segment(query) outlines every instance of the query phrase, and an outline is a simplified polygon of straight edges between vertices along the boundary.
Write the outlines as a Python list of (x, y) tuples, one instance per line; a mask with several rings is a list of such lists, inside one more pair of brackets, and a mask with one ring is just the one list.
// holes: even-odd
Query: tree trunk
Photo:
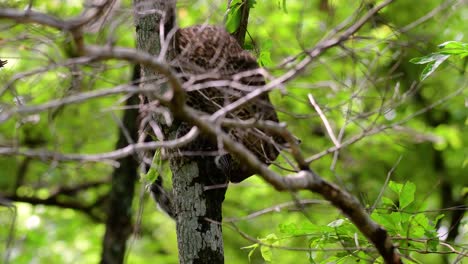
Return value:
[[(179, 258), (179, 263), (224, 263), (223, 241), (221, 224), (222, 218), (221, 210), (227, 185), (227, 180), (217, 168), (213, 156), (180, 156), (169, 159), (173, 176), (173, 190), (174, 196), (173, 207), (175, 211)], [(153, 1), (135, 0), (134, 3), (137, 34), (137, 48), (158, 56), (161, 48), (159, 33), (161, 18), (161, 10), (170, 12), (165, 17), (170, 19), (165, 21), (164, 28), (166, 35), (175, 24), (175, 3), (170, 0), (157, 0)], [(171, 127), (165, 127), (165, 134), (170, 138), (174, 138), (186, 130), (187, 124), (175, 120)], [(155, 85), (158, 75), (143, 66), (143, 85)], [(154, 89), (160, 93), (164, 93), (169, 87), (163, 85)], [(210, 144), (206, 139), (190, 145)], [(168, 50), (167, 54), (173, 54), (172, 50)], [(166, 56), (166, 60), (171, 60), (170, 56)], [(164, 127), (165, 123), (160, 125)]]
[[(216, 178), (216, 174), (221, 175), (211, 158), (197, 157), (192, 158), (180, 158), (171, 160), (171, 168), (174, 174), (173, 184), (174, 196), (174, 205), (176, 216), (177, 237), (178, 241), (179, 257), (180, 263), (224, 263), (224, 258), (222, 232), (221, 226), (222, 216), (222, 205), (226, 188), (214, 186), (210, 191), (204, 188), (217, 183), (210, 181), (210, 178)], [(222, 185), (225, 182), (218, 182)]]
[[(106, 229), (103, 244), (101, 259), (101, 264), (114, 264), (123, 263), (126, 250), (126, 243), (128, 238), (132, 231), (132, 220), (131, 222), (132, 213), (131, 209), (138, 172), (138, 161), (132, 155), (119, 160), (120, 166), (114, 170), (112, 177), (112, 185), (109, 197), (108, 210), (106, 224)], [(138, 129), (137, 124), (138, 110), (130, 108), (124, 111), (122, 122), (125, 128), (134, 142), (138, 141), (137, 140)], [(118, 142), (115, 148), (123, 148), (129, 144), (126, 134), (120, 129)], [(137, 96), (133, 96), (127, 99), (126, 106), (137, 105), (139, 100)], [(135, 67), (132, 79), (139, 80), (139, 67)]]

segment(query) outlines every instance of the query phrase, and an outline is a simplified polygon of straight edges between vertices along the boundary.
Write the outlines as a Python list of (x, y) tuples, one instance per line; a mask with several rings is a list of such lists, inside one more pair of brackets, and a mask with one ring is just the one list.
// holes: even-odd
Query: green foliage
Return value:
[(272, 247), (278, 246), (279, 242), (277, 236), (274, 234), (270, 234), (263, 238), (259, 239), (259, 243), (256, 243), (246, 247), (243, 247), (243, 249), (250, 249), (249, 253), (248, 254), (249, 262), (251, 259), (251, 257), (257, 248), (260, 248), (261, 255), (264, 260), (268, 263), (271, 263), (273, 260), (273, 254)]
[(226, 28), (228, 32), (233, 33), (239, 28), (242, 17), (242, 6), (244, 5), (244, 1), (242, 0), (232, 0), (230, 8), (227, 14), (226, 24)]
[(454, 56), (464, 59), (468, 54), (468, 43), (464, 43), (456, 41), (449, 41), (443, 43), (439, 45), (440, 51), (421, 57), (411, 59), (410, 62), (416, 64), (427, 64), (424, 69), (420, 76), (421, 81), (425, 80), (428, 77), (445, 61), (452, 56)]
[(260, 53), (258, 59), (259, 65), (263, 66), (261, 67), (266, 67), (274, 65), (273, 64), (271, 57), (271, 51), (273, 44), (272, 42), (267, 40), (263, 43), (262, 44), (262, 48), (261, 46)]
[[(411, 181), (404, 184), (389, 182), (389, 188), (396, 193), (399, 203), (389, 208), (383, 208), (375, 210), (370, 216), (379, 223), (388, 231), (391, 236), (396, 237), (405, 242), (405, 246), (401, 248), (409, 252), (414, 252), (420, 250), (425, 250), (436, 251), (440, 248), (439, 240), (439, 236), (437, 232), (438, 227), (438, 223), (444, 216), (444, 214), (440, 214), (431, 219), (425, 213), (420, 211), (426, 206), (418, 207), (414, 202), (414, 194), (416, 190), (415, 186)], [(391, 199), (386, 198), (387, 202)]]
[(416, 188), (415, 184), (411, 182), (407, 182), (404, 184), (399, 184), (392, 181), (389, 184), (389, 188), (397, 194), (399, 199), (399, 209), (403, 209), (409, 205), (414, 201), (414, 196), (416, 189)]
[[(368, 241), (347, 218), (339, 218), (328, 223), (322, 224), (311, 222), (293, 223), (295, 222), (281, 223), (278, 227), (279, 236), (273, 233), (259, 239), (260, 243), (255, 243), (244, 248), (250, 249), (249, 260), (255, 250), (260, 247), (263, 259), (267, 262), (279, 262), (274, 257), (279, 248), (288, 245), (288, 241), (303, 237), (307, 238), (307, 246), (302, 246), (306, 253), (308, 248), (309, 263), (348, 263), (358, 261), (362, 259), (371, 259), (376, 257), (375, 252), (369, 251), (372, 246)], [(409, 181), (403, 184), (390, 181), (388, 187), (396, 196), (397, 204), (393, 203), (391, 195), (382, 197), (382, 204), (386, 207), (378, 207), (370, 216), (385, 228), (389, 234), (402, 244), (401, 248), (416, 260), (417, 258), (413, 252), (421, 250), (437, 251), (441, 247), (437, 231), (439, 221), (443, 218), (444, 214), (437, 215), (431, 219), (426, 213), (420, 211), (425, 205), (419, 206), (415, 202), (416, 185)], [(344, 250), (337, 252), (329, 250), (343, 246)]]
[(160, 150), (157, 150), (154, 155), (152, 161), (152, 163), (147, 173), (144, 177), (144, 182), (146, 182), (151, 183), (155, 181), (159, 175), (159, 172), (162, 167), (160, 154)]

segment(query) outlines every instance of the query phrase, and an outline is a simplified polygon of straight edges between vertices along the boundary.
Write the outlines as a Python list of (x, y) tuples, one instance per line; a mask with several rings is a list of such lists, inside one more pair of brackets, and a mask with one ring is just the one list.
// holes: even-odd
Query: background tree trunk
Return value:
[[(221, 221), (222, 217), (221, 208), (227, 186), (227, 180), (217, 168), (214, 161), (214, 157), (196, 156), (184, 156), (170, 159), (171, 170), (173, 175), (173, 190), (174, 196), (173, 207), (175, 211), (179, 258), (179, 263), (224, 263), (224, 256)], [(166, 20), (163, 28), (167, 34), (175, 23), (175, 2), (162, 0), (156, 1), (134, 0), (137, 35), (137, 45), (139, 49), (155, 55), (159, 54), (161, 48), (159, 34), (160, 25), (162, 17), (160, 11), (167, 11), (166, 17), (172, 20)], [(176, 121), (170, 128), (165, 128), (166, 136), (174, 138), (186, 129), (186, 124)], [(143, 66), (142, 72), (143, 76), (143, 85), (154, 85), (158, 75)], [(168, 88), (163, 86), (155, 87), (155, 91), (163, 92)], [(168, 50), (167, 54), (172, 54), (172, 50)], [(170, 56), (166, 56), (166, 60), (171, 60)], [(147, 12), (150, 10), (156, 10), (156, 12)], [(214, 186), (220, 184), (221, 187)]]
[[(132, 212), (131, 208), (134, 195), (134, 190), (138, 172), (138, 160), (132, 156), (129, 156), (119, 160), (120, 166), (114, 170), (112, 177), (112, 187), (109, 196), (108, 210), (106, 224), (106, 228), (101, 257), (101, 263), (105, 264), (110, 263), (114, 264), (123, 263), (126, 250), (126, 242), (132, 231)], [(133, 142), (137, 142), (138, 132), (137, 120), (138, 114), (138, 109), (127, 108), (124, 112), (122, 123), (124, 127), (119, 130), (119, 137), (116, 148), (123, 148), (129, 144), (129, 140), (123, 130), (126, 129)], [(139, 100), (137, 96), (132, 96), (126, 100), (126, 106), (132, 106), (137, 105)], [(132, 81), (140, 80), (139, 67), (135, 66)]]

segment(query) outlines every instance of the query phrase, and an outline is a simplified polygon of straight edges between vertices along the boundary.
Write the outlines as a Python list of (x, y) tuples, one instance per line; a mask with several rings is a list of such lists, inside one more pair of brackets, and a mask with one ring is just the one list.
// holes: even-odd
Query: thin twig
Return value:
[(334, 144), (337, 148), (340, 148), (340, 143), (335, 136), (335, 135), (328, 120), (324, 114), (320, 107), (316, 102), (312, 94), (308, 94), (308, 98), (310, 103), (314, 108), (317, 113), (321, 119), (325, 127), (330, 138)]
[(394, 165), (387, 174), (387, 176), (383, 186), (382, 187), (380, 192), (371, 208), (370, 207), (369, 211), (371, 214), (375, 209), (380, 201), (387, 186), (391, 177), (391, 176), (399, 164), (402, 158), (402, 156), (400, 156)]

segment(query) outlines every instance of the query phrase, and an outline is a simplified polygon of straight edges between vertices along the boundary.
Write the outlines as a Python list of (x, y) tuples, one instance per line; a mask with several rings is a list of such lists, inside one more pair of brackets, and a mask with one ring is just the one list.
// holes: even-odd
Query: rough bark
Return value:
[[(180, 263), (224, 263), (224, 257), (222, 231), (220, 223), (222, 220), (222, 203), (224, 199), (226, 187), (220, 187), (218, 188), (214, 185), (223, 184), (227, 181), (218, 176), (222, 175), (214, 163), (212, 157), (193, 157), (191, 158), (180, 158), (171, 160), (171, 169), (174, 175), (173, 183), (175, 212), (179, 254), (179, 259)], [(210, 185), (215, 187), (212, 189), (206, 190)]]
[[(173, 187), (174, 197), (173, 206), (175, 210), (179, 258), (179, 263), (224, 263), (224, 258), (221, 222), (222, 218), (221, 209), (225, 194), (226, 186), (212, 188), (213, 185), (224, 184), (227, 180), (217, 168), (213, 157), (199, 156), (181, 156), (170, 160), (173, 177)], [(175, 24), (175, 3), (171, 1), (155, 0), (157, 1), (134, 0), (137, 35), (137, 45), (139, 49), (158, 56), (161, 49), (160, 38), (160, 28), (167, 34)], [(176, 120), (170, 127), (165, 127), (165, 135), (174, 138), (186, 130), (185, 123)], [(143, 67), (143, 86), (154, 85), (158, 76), (149, 68)], [(155, 92), (162, 94), (169, 90), (163, 85), (155, 88)], [(166, 54), (166, 60), (170, 61), (172, 52), (171, 45), (169, 45), (169, 49)], [(163, 15), (165, 10), (169, 12)], [(166, 19), (162, 25), (162, 19)], [(164, 127), (165, 123), (160, 125)]]
[[(132, 214), (131, 209), (135, 185), (138, 173), (138, 161), (132, 156), (128, 156), (119, 160), (120, 166), (114, 170), (112, 177), (112, 185), (109, 197), (109, 201), (105, 233), (101, 257), (101, 263), (106, 264), (114, 264), (123, 263), (126, 250), (126, 242), (132, 231)], [(138, 128), (137, 124), (138, 110), (129, 108), (124, 111), (122, 122), (133, 141), (137, 141)], [(121, 148), (127, 146), (129, 142), (124, 132), (120, 128), (119, 138), (115, 148)], [(127, 106), (139, 104), (137, 96), (132, 96), (125, 101)], [(139, 67), (135, 68), (132, 80), (139, 80)]]

